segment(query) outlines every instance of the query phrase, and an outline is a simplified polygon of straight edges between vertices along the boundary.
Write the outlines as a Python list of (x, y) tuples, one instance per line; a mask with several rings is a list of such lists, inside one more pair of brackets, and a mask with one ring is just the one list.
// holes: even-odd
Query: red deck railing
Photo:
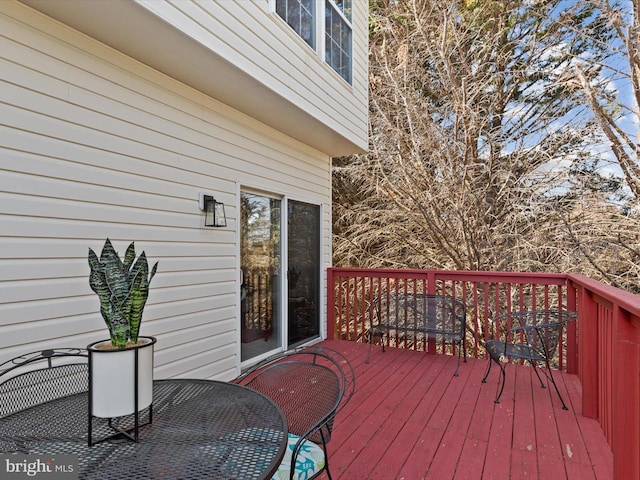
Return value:
[(583, 389), (583, 416), (597, 418), (614, 453), (614, 478), (640, 479), (640, 296), (615, 288), (581, 275), (568, 275), (569, 285), (577, 290), (580, 328), (579, 345), (579, 375)]
[[(559, 367), (578, 375), (583, 386), (583, 415), (598, 419), (614, 453), (614, 478), (640, 478), (640, 297), (579, 275), (526, 273), (414, 270), (377, 270), (329, 268), (328, 273), (328, 339), (364, 341), (372, 314), (369, 308), (374, 297), (391, 293), (421, 293), (453, 295), (467, 304), (467, 351), (470, 356), (485, 357), (484, 341), (492, 336), (492, 318), (502, 313), (531, 309), (562, 309), (579, 311), (578, 322), (569, 323), (564, 342), (560, 342), (557, 354)], [(408, 343), (399, 346), (435, 353), (441, 352), (456, 353), (434, 342)]]

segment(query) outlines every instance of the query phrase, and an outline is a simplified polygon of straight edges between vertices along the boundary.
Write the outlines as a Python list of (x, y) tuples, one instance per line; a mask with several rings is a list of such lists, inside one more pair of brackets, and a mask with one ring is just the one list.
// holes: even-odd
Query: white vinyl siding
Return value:
[[(219, 102), (18, 3), (1, 2), (0, 13), (0, 362), (26, 352), (55, 347), (81, 347), (107, 336), (96, 296), (88, 286), (87, 248), (99, 251), (108, 236), (122, 255), (130, 241), (135, 241), (137, 252), (145, 251), (151, 263), (159, 260), (158, 272), (153, 280), (140, 334), (158, 336), (155, 359), (156, 378), (178, 377), (231, 378), (237, 373), (237, 331), (238, 253), (236, 224), (239, 202), (238, 185), (249, 185), (323, 205), (323, 251), (330, 252), (330, 158)], [(198, 191), (210, 192), (226, 206), (228, 228), (203, 228), (203, 214), (198, 208)], [(331, 261), (327, 253), (323, 270)]]
[[(274, 12), (268, 13), (268, 2), (241, 1), (201, 2), (187, 1), (168, 3), (151, 0), (141, 0), (144, 6), (183, 32), (187, 32), (199, 42), (258, 79), (269, 88), (366, 149), (368, 140), (368, 69), (362, 63), (353, 66), (352, 87), (345, 83), (287, 24)], [(353, 58), (362, 56), (366, 63), (368, 48), (368, 1), (355, 1), (353, 7)], [(319, 14), (324, 15), (324, 6), (321, 2)]]

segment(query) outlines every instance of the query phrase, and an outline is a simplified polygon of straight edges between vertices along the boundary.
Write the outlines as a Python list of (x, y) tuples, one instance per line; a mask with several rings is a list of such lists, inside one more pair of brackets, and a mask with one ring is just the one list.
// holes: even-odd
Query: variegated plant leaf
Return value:
[(98, 295), (100, 303), (100, 310), (107, 327), (110, 328), (110, 318), (108, 314), (110, 293), (104, 274), (104, 270), (97, 256), (93, 250), (89, 248), (88, 262), (89, 260), (90, 272), (89, 283), (92, 290)]
[(141, 268), (133, 281), (130, 296), (130, 309), (129, 320), (131, 341), (135, 344), (137, 341), (143, 312), (146, 301), (148, 297), (148, 282), (145, 268)]
[(124, 259), (124, 265), (123, 263), (124, 270), (128, 272), (131, 268), (135, 259), (135, 249), (134, 242), (131, 242), (126, 251)]
[(117, 348), (121, 349), (125, 348), (130, 335), (130, 330), (128, 320), (112, 302), (110, 310), (111, 324), (110, 331), (111, 341)]
[(110, 332), (111, 342), (119, 348), (124, 348), (128, 340), (137, 342), (143, 310), (148, 297), (149, 283), (157, 271), (158, 261), (154, 266), (149, 276), (147, 257), (143, 251), (136, 261), (134, 242), (129, 245), (125, 254), (124, 263), (119, 257), (109, 239), (107, 238), (99, 259), (93, 250), (89, 249), (89, 255), (88, 259), (91, 271), (89, 280), (92, 290), (99, 296), (101, 313)]

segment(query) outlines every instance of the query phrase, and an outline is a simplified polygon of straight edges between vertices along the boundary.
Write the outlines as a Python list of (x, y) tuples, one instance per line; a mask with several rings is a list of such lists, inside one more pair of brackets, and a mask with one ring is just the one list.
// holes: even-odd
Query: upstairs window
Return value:
[(316, 43), (316, 13), (315, 4), (316, 0), (276, 0), (276, 11), (279, 16), (310, 46), (315, 49)]
[[(276, 12), (310, 47), (317, 51), (319, 55), (324, 54), (324, 60), (330, 66), (345, 80), (351, 84), (352, 78), (352, 0), (324, 0), (325, 10), (324, 20), (318, 12), (322, 4), (317, 0), (275, 0), (275, 8)], [(324, 29), (324, 45), (322, 45), (321, 36)], [(315, 47), (319, 40), (321, 46)]]
[(341, 76), (350, 84), (352, 80), (352, 0), (325, 0), (325, 61)]

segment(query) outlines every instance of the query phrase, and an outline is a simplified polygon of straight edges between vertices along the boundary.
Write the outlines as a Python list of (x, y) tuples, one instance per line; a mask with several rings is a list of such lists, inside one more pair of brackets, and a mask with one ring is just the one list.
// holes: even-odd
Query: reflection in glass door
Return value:
[(319, 336), (320, 262), (320, 206), (290, 200), (287, 204), (288, 215), (287, 223), (288, 313), (288, 344), (289, 348), (305, 341)]
[(281, 323), (282, 314), (281, 299), (281, 200), (251, 193), (241, 192), (240, 256), (242, 273), (241, 292), (241, 360), (245, 361), (281, 347), (282, 334)]

